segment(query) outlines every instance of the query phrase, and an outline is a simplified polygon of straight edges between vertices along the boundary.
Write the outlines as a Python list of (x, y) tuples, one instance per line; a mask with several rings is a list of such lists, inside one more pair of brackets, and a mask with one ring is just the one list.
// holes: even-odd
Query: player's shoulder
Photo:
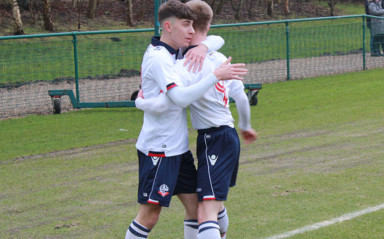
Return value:
[(147, 47), (147, 49), (145, 53), (148, 57), (157, 58), (161, 59), (162, 58), (166, 59), (169, 58), (171, 59), (172, 55), (164, 46), (155, 46), (151, 44)]
[(217, 51), (212, 51), (207, 54), (209, 58), (210, 59), (215, 62), (223, 62), (227, 60), (227, 57), (221, 53)]
[(144, 55), (142, 65), (149, 66), (156, 66), (163, 67), (167, 66), (171, 67), (174, 63), (174, 55), (170, 54), (168, 50), (165, 47), (161, 46), (157, 46), (149, 45)]

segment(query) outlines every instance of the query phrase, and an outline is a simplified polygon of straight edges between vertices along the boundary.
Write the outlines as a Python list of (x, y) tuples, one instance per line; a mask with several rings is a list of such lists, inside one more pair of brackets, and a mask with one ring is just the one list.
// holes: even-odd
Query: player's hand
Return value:
[(248, 71), (245, 67), (245, 64), (243, 63), (229, 64), (232, 59), (230, 56), (228, 59), (217, 68), (215, 69), (214, 73), (217, 79), (220, 80), (242, 80), (244, 79), (240, 76), (246, 75)]
[(206, 54), (208, 50), (207, 46), (203, 45), (205, 44), (201, 44), (191, 49), (186, 53), (185, 57), (186, 59), (184, 63), (184, 67), (188, 65), (188, 71), (190, 71), (193, 67), (193, 72), (196, 72), (196, 70), (201, 71)]
[(241, 134), (244, 140), (245, 145), (246, 144), (250, 144), (257, 140), (258, 136), (256, 132), (252, 129), (250, 129), (245, 131), (241, 130)]
[(143, 91), (141, 88), (138, 93), (138, 96), (136, 96), (144, 99), (143, 92)]

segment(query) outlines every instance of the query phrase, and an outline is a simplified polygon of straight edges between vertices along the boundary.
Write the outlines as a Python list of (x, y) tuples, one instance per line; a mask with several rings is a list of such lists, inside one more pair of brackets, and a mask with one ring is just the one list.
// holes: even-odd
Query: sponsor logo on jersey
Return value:
[(217, 161), (218, 157), (217, 155), (212, 155), (208, 156), (208, 158), (212, 166), (214, 166)]
[(151, 157), (153, 164), (153, 165), (157, 165), (158, 162), (161, 157), (153, 156)]
[(159, 188), (159, 189), (158, 193), (163, 197), (167, 196), (169, 193), (169, 188), (166, 184), (162, 184)]

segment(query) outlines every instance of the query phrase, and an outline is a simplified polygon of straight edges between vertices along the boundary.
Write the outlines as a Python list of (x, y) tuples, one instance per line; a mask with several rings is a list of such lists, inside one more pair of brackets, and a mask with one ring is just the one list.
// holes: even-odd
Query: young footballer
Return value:
[[(236, 130), (234, 129), (233, 118), (229, 109), (229, 97), (234, 97), (239, 114), (239, 125), (240, 131), (246, 143), (250, 143), (257, 139), (257, 133), (251, 128), (250, 119), (250, 109), (247, 96), (244, 91), (244, 87), (241, 81), (231, 80), (233, 81), (218, 82), (205, 93), (202, 98), (194, 102), (187, 99), (177, 99), (171, 90), (168, 95), (175, 103), (181, 106), (190, 105), (191, 119), (193, 127), (198, 130), (197, 148), (198, 166), (198, 197), (199, 201), (198, 212), (199, 231), (198, 238), (216, 239), (225, 238), (225, 234), (228, 227), (228, 217), (223, 203), (227, 198), (229, 187), (234, 186), (236, 182), (236, 178), (239, 161), (240, 145)], [(186, 3), (199, 18), (194, 21), (193, 25), (196, 32), (191, 41), (191, 45), (196, 45), (206, 39), (213, 13), (209, 5), (199, 0), (193, 0)], [(209, 74), (219, 65), (227, 60), (223, 55), (217, 52), (210, 52), (207, 57), (201, 72), (195, 73), (188, 72), (183, 65), (183, 61), (176, 62), (175, 66), (180, 70), (179, 74), (182, 75), (184, 85), (188, 86), (200, 81), (204, 76)], [(154, 113), (160, 113), (167, 110), (166, 106), (159, 109), (157, 106), (170, 100), (162, 93), (156, 99), (144, 100), (139, 98), (136, 102), (139, 108)]]
[[(169, 207), (172, 195), (177, 195), (186, 209), (184, 233), (186, 238), (196, 238), (195, 231), (189, 224), (197, 220), (196, 170), (191, 153), (188, 149), (188, 132), (186, 124), (186, 110), (168, 101), (167, 112), (155, 114), (145, 113), (143, 125), (136, 146), (138, 150), (139, 166), (139, 177), (138, 200), (140, 204), (139, 212), (128, 228), (125, 239), (138, 238), (147, 238), (151, 230), (157, 223), (162, 207)], [(246, 74), (246, 69), (242, 68), (244, 64), (229, 65), (229, 60), (220, 66), (198, 83), (186, 88), (179, 84), (180, 78), (174, 66), (177, 55), (177, 49), (189, 46), (194, 32), (192, 25), (194, 18), (192, 11), (184, 4), (176, 0), (169, 0), (159, 8), (159, 19), (163, 30), (160, 39), (153, 38), (143, 58), (142, 69), (142, 90), (144, 97), (150, 99), (157, 96), (162, 92), (166, 94), (173, 92), (177, 95), (192, 95), (188, 98), (194, 99), (202, 96), (204, 92), (220, 80), (235, 78), (242, 80), (240, 76)]]

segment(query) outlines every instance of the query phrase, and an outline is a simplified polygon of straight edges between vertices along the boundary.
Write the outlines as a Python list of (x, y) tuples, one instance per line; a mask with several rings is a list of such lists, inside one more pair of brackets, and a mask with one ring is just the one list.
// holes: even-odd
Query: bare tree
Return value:
[(302, 12), (302, 0), (296, 0), (297, 12), (300, 13)]
[(273, 0), (267, 0), (267, 13), (269, 16), (273, 16), (273, 12), (274, 2)]
[(289, 4), (289, 0), (285, 0), (284, 9), (284, 11), (285, 15), (289, 15), (290, 13)]
[(23, 22), (22, 24), (21, 16), (19, 8), (17, 1), (18, 0), (9, 0), (12, 5), (12, 12), (16, 28), (15, 32), (13, 33), (16, 35), (21, 35), (25, 34), (23, 27)]
[(32, 21), (33, 24), (37, 23), (36, 22), (36, 15), (34, 11), (35, 9), (36, 11), (36, 0), (30, 0), (29, 3), (29, 11)]
[(327, 0), (328, 5), (330, 8), (330, 16), (335, 16), (334, 9), (335, 11), (335, 6), (337, 2), (337, 0)]
[(132, 26), (133, 26), (133, 13), (132, 0), (127, 0), (127, 25)]
[(77, 7), (78, 1), (79, 0), (72, 0), (72, 7), (75, 8)]
[(88, 9), (87, 14), (86, 16), (90, 19), (94, 19), (95, 15), (96, 6), (97, 4), (97, 0), (88, 0)]
[(246, 4), (248, 12), (247, 12), (249, 20), (250, 19), (252, 19), (255, 11), (255, 8), (254, 4), (255, 0), (247, 0), (247, 3)]
[(76, 2), (77, 18), (78, 30), (82, 29), (81, 28), (81, 15), (84, 5), (84, 0), (76, 0), (77, 4)]
[(215, 7), (216, 0), (212, 0), (210, 3), (208, 0), (206, 2), (210, 5), (212, 9), (214, 9), (214, 5)]
[(144, 18), (144, 14), (146, 7), (145, 0), (141, 0), (140, 8), (137, 12), (137, 16), (136, 16), (138, 20), (142, 20)]
[(49, 0), (42, 0), (43, 15), (44, 25), (44, 29), (48, 31), (53, 32), (54, 30), (52, 18), (52, 14), (50, 5)]
[[(240, 14), (244, 1), (245, 0), (236, 0), (235, 4), (234, 1), (235, 0), (231, 0), (231, 3), (232, 7), (235, 12), (235, 18), (236, 20), (240, 20), (241, 17)], [(237, 8), (236, 6), (237, 4)]]
[(218, 16), (221, 12), (222, 8), (224, 4), (224, 0), (218, 0), (220, 1), (215, 11), (215, 12)]

